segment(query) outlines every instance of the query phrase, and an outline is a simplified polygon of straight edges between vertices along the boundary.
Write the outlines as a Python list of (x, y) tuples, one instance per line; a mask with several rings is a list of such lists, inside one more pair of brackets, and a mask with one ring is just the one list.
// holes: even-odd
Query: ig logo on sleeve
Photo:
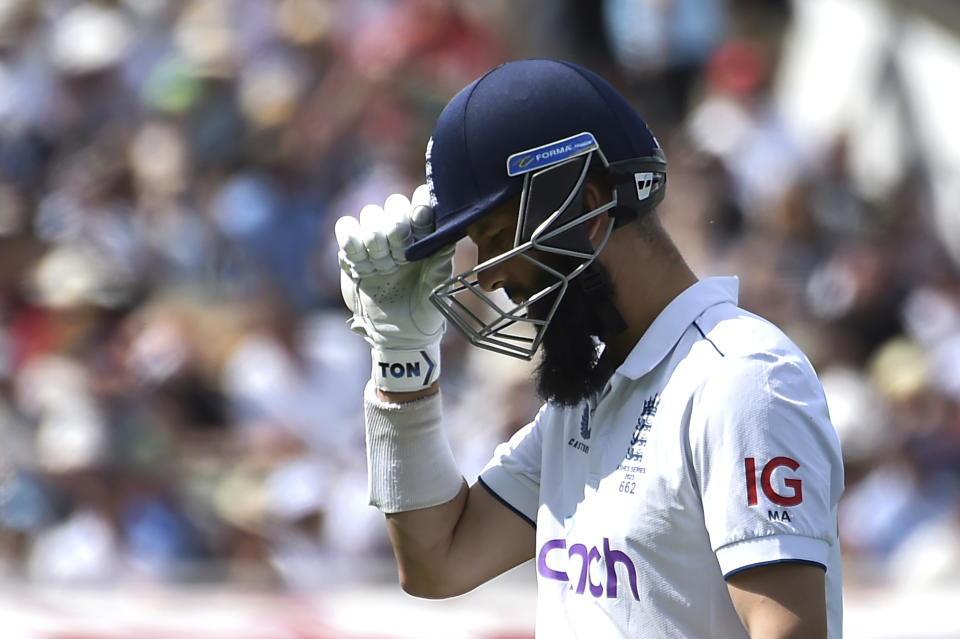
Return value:
[[(798, 470), (800, 465), (797, 461), (789, 457), (779, 456), (772, 459), (764, 465), (760, 475), (760, 487), (765, 497), (774, 504), (783, 507), (790, 507), (798, 505), (803, 502), (802, 489), (802, 481), (794, 477), (787, 477), (782, 480), (783, 492), (778, 491), (774, 485), (773, 478), (774, 473), (777, 469), (785, 467), (792, 471)], [(752, 457), (746, 457), (744, 463), (748, 507), (758, 505), (757, 474), (757, 466), (756, 459)]]

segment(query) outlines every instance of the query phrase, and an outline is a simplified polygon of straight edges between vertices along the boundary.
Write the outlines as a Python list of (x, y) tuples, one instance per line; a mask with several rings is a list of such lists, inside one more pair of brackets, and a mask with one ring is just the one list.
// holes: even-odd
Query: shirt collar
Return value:
[(635, 380), (649, 372), (663, 360), (695, 319), (711, 306), (727, 302), (736, 304), (738, 299), (739, 281), (737, 277), (715, 277), (699, 281), (685, 290), (670, 302), (659, 314), (615, 373)]

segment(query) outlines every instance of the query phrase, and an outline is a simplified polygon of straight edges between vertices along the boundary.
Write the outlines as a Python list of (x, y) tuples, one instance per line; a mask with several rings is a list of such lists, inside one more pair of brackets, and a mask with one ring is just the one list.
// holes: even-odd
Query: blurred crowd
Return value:
[[(592, 66), (627, 93), (658, 135), (670, 161), (670, 186), (662, 215), (699, 275), (739, 274), (742, 305), (778, 323), (804, 348), (821, 374), (845, 451), (847, 484), (840, 524), (851, 582), (937, 583), (960, 572), (960, 276), (931, 227), (921, 169), (911, 170), (890, 198), (872, 199), (850, 179), (844, 139), (813, 154), (778, 115), (771, 89), (792, 4), (767, 0), (526, 0), (3, 0), (0, 4), (0, 559), (4, 578), (63, 584), (220, 581), (303, 589), (394, 577), (382, 516), (367, 505), (360, 394), (371, 366), (365, 343), (346, 329), (332, 229), (334, 220), (396, 191), (410, 193), (423, 179), (425, 144), (441, 106), (472, 78), (508, 58), (536, 56), (564, 57)], [(454, 447), (468, 480), (476, 476), (496, 443), (534, 416), (537, 405), (526, 364), (472, 349), (451, 331), (444, 346), (445, 411)], [(472, 259), (464, 244), (457, 259)]]

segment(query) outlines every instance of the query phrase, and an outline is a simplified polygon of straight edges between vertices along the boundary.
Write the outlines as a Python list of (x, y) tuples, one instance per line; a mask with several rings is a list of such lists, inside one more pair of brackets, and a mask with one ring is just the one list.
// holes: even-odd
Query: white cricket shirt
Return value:
[(724, 578), (746, 568), (782, 561), (805, 562), (825, 567), (829, 637), (841, 637), (841, 572), (837, 525), (837, 504), (844, 485), (839, 439), (830, 421), (820, 383), (804, 354), (774, 325), (737, 307), (737, 278), (713, 278), (695, 284), (667, 305), (613, 376), (598, 400), (568, 409), (546, 404), (534, 420), (499, 447), (479, 479), (494, 495), (536, 526), (538, 585), (537, 636), (545, 638), (748, 637), (731, 602)]

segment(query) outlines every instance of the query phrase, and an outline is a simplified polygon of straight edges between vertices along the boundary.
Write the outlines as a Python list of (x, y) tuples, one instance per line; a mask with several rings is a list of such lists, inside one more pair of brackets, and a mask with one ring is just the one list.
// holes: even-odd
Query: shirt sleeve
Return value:
[(838, 544), (836, 510), (843, 487), (843, 471), (838, 437), (830, 421), (822, 388), (809, 362), (798, 354), (761, 353), (728, 360), (703, 383), (694, 399), (694, 414), (691, 420), (690, 447), (694, 481), (702, 501), (707, 532), (725, 577), (752, 566), (795, 560), (827, 567), (832, 545)]
[(530, 523), (535, 526), (539, 504), (542, 453), (542, 422), (547, 409), (546, 405), (540, 409), (534, 421), (519, 430), (507, 441), (497, 447), (492, 458), (481, 472), (479, 480), (495, 497)]

